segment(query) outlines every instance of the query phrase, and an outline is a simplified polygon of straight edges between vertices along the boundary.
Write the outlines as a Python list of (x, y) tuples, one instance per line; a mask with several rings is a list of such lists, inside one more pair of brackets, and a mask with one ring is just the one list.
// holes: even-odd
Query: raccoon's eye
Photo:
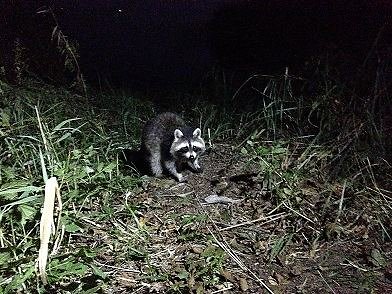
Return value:
[(184, 153), (188, 152), (189, 148), (187, 147), (183, 147), (179, 149), (179, 152)]
[(199, 147), (193, 146), (193, 151), (197, 152), (201, 150), (201, 148)]

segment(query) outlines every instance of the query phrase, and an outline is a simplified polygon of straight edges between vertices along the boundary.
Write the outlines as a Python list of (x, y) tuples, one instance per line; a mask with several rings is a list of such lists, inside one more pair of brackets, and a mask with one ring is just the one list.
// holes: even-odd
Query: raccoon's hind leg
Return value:
[(161, 157), (159, 153), (154, 153), (153, 155), (152, 153), (149, 159), (151, 170), (152, 174), (157, 177), (161, 177), (163, 172), (162, 167), (161, 161)]
[(175, 162), (169, 160), (164, 162), (165, 167), (169, 173), (175, 177), (179, 182), (183, 182), (185, 180), (184, 176), (180, 173), (178, 173)]

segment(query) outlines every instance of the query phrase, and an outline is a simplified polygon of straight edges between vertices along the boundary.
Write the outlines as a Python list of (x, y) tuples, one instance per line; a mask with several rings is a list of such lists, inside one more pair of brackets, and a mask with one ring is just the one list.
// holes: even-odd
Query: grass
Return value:
[[(87, 98), (72, 94), (66, 90), (28, 80), (18, 89), (1, 82), (0, 139), (0, 293), (44, 293), (52, 291), (60, 293), (96, 293), (134, 291), (161, 291), (173, 293), (206, 293), (224, 291), (238, 292), (263, 288), (268, 292), (314, 291), (314, 285), (322, 285), (323, 289), (370, 291), (381, 288), (380, 279), (391, 255), (387, 245), (391, 240), (391, 167), (388, 157), (389, 140), (384, 120), (376, 115), (381, 99), (388, 101), (388, 96), (370, 99), (363, 105), (359, 94), (323, 75), (312, 95), (296, 89), (307, 87), (305, 80), (293, 77), (286, 71), (282, 76), (253, 76), (230, 96), (230, 89), (225, 85), (225, 107), (221, 108), (194, 97), (187, 97), (192, 101), (199, 101), (196, 108), (186, 114), (200, 124), (207, 140), (212, 143), (205, 174), (193, 178), (194, 184), (177, 185), (170, 180), (146, 178), (125, 170), (117, 157), (122, 148), (138, 147), (141, 125), (156, 112), (152, 104), (124, 93), (92, 93)], [(49, 284), (44, 287), (37, 276), (36, 261), (38, 253), (39, 219), (45, 180), (54, 175), (59, 181), (63, 204), (61, 222), (51, 240), (59, 240), (59, 250), (51, 254), (47, 269)], [(201, 206), (202, 199), (212, 193), (239, 199), (238, 204)], [(376, 93), (380, 93), (381, 84), (378, 80)]]
[[(67, 241), (72, 243), (72, 237), (89, 232), (94, 222), (109, 220), (116, 214), (129, 214), (125, 206), (118, 212), (113, 206), (113, 199), (120, 199), (123, 194), (137, 186), (140, 181), (136, 176), (121, 174), (117, 156), (118, 146), (123, 144), (123, 140), (117, 140), (124, 135), (112, 131), (107, 114), (91, 107), (81, 98), (76, 97), (64, 90), (29, 82), (28, 86), (16, 90), (5, 84), (1, 84), (3, 101), (6, 105), (1, 112), (1, 184), (1, 244), (3, 249), (1, 255), (2, 276), (0, 283), (1, 292), (12, 293), (19, 289), (35, 289), (39, 292), (44, 291), (41, 285), (36, 283), (35, 272), (35, 260), (39, 212), (42, 204), (43, 186), (48, 176), (56, 176), (61, 184), (61, 189), (65, 210), (63, 211), (62, 224)], [(103, 280), (104, 274), (90, 263), (97, 250), (106, 247), (101, 244), (96, 247), (65, 250), (62, 254), (53, 257), (49, 265), (49, 284), (75, 282), (71, 277), (80, 276), (79, 285), (74, 291), (83, 289), (87, 283), (82, 281), (89, 277), (91, 286), (96, 287), (96, 283), (91, 284), (93, 280)], [(61, 228), (57, 228), (57, 234), (61, 234)]]

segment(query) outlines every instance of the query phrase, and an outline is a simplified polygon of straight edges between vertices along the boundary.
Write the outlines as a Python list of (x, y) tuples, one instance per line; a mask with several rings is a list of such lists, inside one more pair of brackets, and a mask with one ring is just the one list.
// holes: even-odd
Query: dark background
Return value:
[[(161, 0), (73, 1), (7, 1), (3, 3), (2, 27), (3, 43), (10, 43), (16, 35), (35, 56), (44, 51), (50, 41), (51, 30), (55, 24), (51, 15), (35, 12), (43, 7), (51, 7), (60, 28), (69, 39), (78, 41), (81, 69), (91, 84), (107, 81), (114, 86), (135, 89), (155, 89), (194, 88), (213, 76), (217, 69), (225, 72), (234, 86), (253, 73), (273, 74), (282, 73), (287, 66), (291, 73), (305, 74), (306, 64), (313, 59), (328, 56), (344, 77), (352, 76), (366, 57), (382, 28), (384, 33), (376, 45), (390, 55), (391, 41), (390, 21), (392, 1), (343, 1), (333, 0), (315, 1), (305, 0), (301, 1), (277, 0), (273, 1), (217, 0), (203, 0), (195, 1), (185, 0), (165, 1)], [(30, 58), (31, 69), (43, 76), (47, 73), (58, 71), (50, 53), (43, 58)]]

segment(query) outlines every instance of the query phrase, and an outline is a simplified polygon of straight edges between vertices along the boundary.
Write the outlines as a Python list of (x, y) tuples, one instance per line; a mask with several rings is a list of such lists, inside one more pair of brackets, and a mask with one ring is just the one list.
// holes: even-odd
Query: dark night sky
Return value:
[[(328, 50), (342, 51), (344, 56), (356, 62), (362, 60), (372, 45), (382, 25), (389, 22), (392, 9), (392, 0), (354, 1), (330, 0), (319, 1), (307, 0), (296, 1), (282, 0), (259, 1), (235, 0), (111, 0), (101, 1), (93, 0), (85, 1), (56, 0), (54, 6), (61, 27), (67, 35), (79, 42), (82, 68), (90, 80), (102, 79), (106, 78), (118, 86), (141, 87), (172, 87), (179, 84), (197, 84), (217, 64), (228, 72), (241, 73), (245, 76), (255, 72), (268, 73), (281, 72), (287, 66), (299, 70), (302, 64), (312, 56), (316, 56)], [(387, 44), (391, 39), (390, 33), (382, 41)]]
[(187, 83), (198, 80), (214, 63), (211, 53), (207, 29), (207, 24), (213, 17), (214, 10), (230, 1), (225, 0), (191, 1), (152, 1), (138, 0), (136, 1), (98, 1), (66, 2), (61, 20), (62, 25), (66, 32), (79, 41), (82, 53), (82, 62), (92, 77), (100, 72), (101, 78), (106, 76), (114, 80), (127, 83), (155, 85), (159, 87), (166, 83), (172, 84), (178, 81)]

